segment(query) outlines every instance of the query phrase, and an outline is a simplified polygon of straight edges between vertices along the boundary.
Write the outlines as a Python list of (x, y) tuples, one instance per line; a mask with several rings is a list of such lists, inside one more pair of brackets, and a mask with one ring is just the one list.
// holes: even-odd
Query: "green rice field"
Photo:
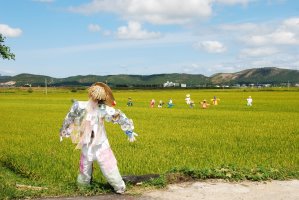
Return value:
[[(182, 169), (192, 171), (208, 170), (223, 169), (235, 169), (252, 171), (259, 169), (271, 178), (284, 179), (299, 179), (299, 90), (291, 87), (290, 90), (227, 89), (211, 90), (196, 89), (168, 90), (118, 90), (114, 91), (118, 109), (122, 110), (129, 118), (133, 119), (135, 127), (135, 132), (139, 134), (135, 143), (129, 143), (126, 136), (117, 124), (105, 123), (110, 143), (118, 161), (119, 169), (123, 175), (164, 174), (168, 172)], [(111, 191), (102, 176), (98, 166), (94, 164), (94, 183), (90, 190), (81, 190), (75, 185), (79, 167), (80, 150), (75, 150), (75, 145), (68, 139), (59, 142), (59, 130), (65, 117), (71, 105), (71, 99), (87, 100), (87, 94), (86, 90), (71, 91), (70, 89), (59, 89), (51, 88), (46, 95), (43, 89), (34, 89), (32, 93), (21, 89), (0, 89), (0, 137), (0, 199), (8, 199), (32, 197), (57, 196), (92, 195)], [(211, 100), (215, 96), (221, 100), (217, 106), (210, 105), (208, 109), (201, 109), (198, 103), (204, 99)], [(157, 104), (160, 99), (166, 103), (172, 97), (174, 108), (157, 108)], [(184, 99), (189, 92), (196, 106), (192, 109), (187, 106)], [(246, 107), (246, 98), (250, 95), (253, 99), (253, 107)], [(126, 107), (128, 97), (132, 98), (134, 105), (130, 107)], [(157, 100), (155, 108), (150, 108), (149, 104), (151, 99)], [(270, 176), (272, 172), (276, 172), (276, 176)], [(31, 185), (40, 189), (29, 188)], [(25, 184), (25, 188), (17, 187)], [(230, 178), (233, 174), (225, 176)]]

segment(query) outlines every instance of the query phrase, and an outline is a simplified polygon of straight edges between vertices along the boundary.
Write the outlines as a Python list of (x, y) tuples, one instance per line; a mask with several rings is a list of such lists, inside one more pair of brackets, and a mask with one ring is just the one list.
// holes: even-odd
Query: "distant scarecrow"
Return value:
[(214, 105), (218, 105), (219, 101), (221, 100), (215, 96), (214, 95), (213, 99), (211, 99), (212, 104)]
[(209, 105), (205, 99), (201, 102), (200, 101), (201, 106), (203, 109), (207, 109), (210, 104)]
[(251, 96), (250, 95), (247, 99), (247, 106), (252, 106), (252, 104), (253, 100)]
[(190, 108), (193, 108), (195, 105), (193, 100), (191, 100), (190, 94), (187, 94), (185, 100), (186, 104), (189, 105)]
[(150, 102), (150, 107), (153, 108), (154, 108), (155, 104), (155, 99), (152, 99)]
[(133, 107), (133, 102), (131, 97), (128, 98), (127, 106), (131, 107), (132, 105)]

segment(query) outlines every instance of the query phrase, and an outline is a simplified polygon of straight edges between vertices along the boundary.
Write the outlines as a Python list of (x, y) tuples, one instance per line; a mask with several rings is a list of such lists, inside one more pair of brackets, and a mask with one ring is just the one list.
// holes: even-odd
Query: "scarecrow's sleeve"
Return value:
[(119, 124), (121, 128), (128, 137), (131, 142), (135, 141), (135, 136), (137, 136), (137, 135), (134, 131), (133, 132), (134, 128), (133, 120), (128, 118), (127, 117), (121, 110), (109, 107), (105, 110), (107, 111), (105, 117), (106, 121), (111, 122), (112, 122), (115, 124)]
[(62, 138), (65, 137), (70, 137), (71, 134), (73, 130), (74, 126), (75, 120), (79, 118), (81, 113), (81, 109), (79, 107), (79, 102), (75, 100), (72, 102), (74, 102), (70, 109), (70, 110), (67, 114), (63, 122), (62, 126), (60, 130), (60, 139), (62, 142)]

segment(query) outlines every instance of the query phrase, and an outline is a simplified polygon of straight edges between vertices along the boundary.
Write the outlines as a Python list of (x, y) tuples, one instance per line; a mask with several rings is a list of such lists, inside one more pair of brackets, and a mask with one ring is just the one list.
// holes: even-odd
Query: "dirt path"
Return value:
[[(260, 182), (251, 182), (247, 181), (238, 183), (231, 183), (220, 180), (207, 180), (209, 181), (197, 182), (193, 182), (169, 185), (166, 189), (160, 190), (146, 191), (139, 195), (108, 195), (89, 197), (60, 198), (55, 198), (51, 200), (113, 200), (299, 200), (299, 180), (282, 181)], [(45, 200), (49, 200), (51, 199), (42, 199)]]
[(230, 183), (222, 181), (210, 181), (202, 182), (186, 183), (168, 186), (167, 190), (161, 191), (157, 191), (147, 192), (143, 194), (140, 200), (187, 200), (231, 200), (299, 200), (299, 180), (294, 180), (290, 181), (282, 181), (260, 182), (252, 182)]

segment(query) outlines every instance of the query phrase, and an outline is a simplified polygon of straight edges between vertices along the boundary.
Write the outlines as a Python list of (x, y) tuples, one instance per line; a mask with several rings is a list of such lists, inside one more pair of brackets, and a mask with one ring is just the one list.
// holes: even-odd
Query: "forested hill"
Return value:
[(175, 74), (166, 74), (144, 75), (109, 75), (105, 76), (89, 75), (83, 76), (81, 75), (64, 78), (55, 78), (47, 76), (30, 74), (21, 74), (14, 76), (0, 76), (0, 83), (11, 81), (15, 81), (17, 86), (21, 86), (30, 84), (32, 86), (45, 86), (45, 81), (46, 79), (49, 86), (88, 86), (95, 82), (103, 82), (107, 83), (111, 86), (122, 87), (128, 87), (132, 86), (139, 87), (145, 87), (143, 86), (154, 87), (161, 86), (168, 81), (181, 84), (182, 83), (196, 85), (210, 84), (210, 78), (202, 75), (184, 74)]
[(28, 85), (35, 86), (44, 86), (46, 79), (49, 86), (88, 86), (95, 82), (105, 82), (114, 87), (149, 87), (162, 86), (166, 81), (179, 84), (187, 84), (187, 86), (214, 85), (252, 84), (275, 84), (288, 83), (292, 84), (299, 83), (299, 70), (295, 70), (275, 68), (253, 68), (234, 73), (218, 73), (209, 77), (199, 74), (180, 74), (176, 73), (168, 74), (140, 75), (109, 75), (105, 76), (91, 75), (87, 75), (83, 76), (81, 75), (64, 78), (56, 78), (42, 75), (26, 74), (21, 74), (14, 76), (0, 76), (0, 83), (5, 83), (11, 81), (16, 82), (15, 85), (20, 86)]

